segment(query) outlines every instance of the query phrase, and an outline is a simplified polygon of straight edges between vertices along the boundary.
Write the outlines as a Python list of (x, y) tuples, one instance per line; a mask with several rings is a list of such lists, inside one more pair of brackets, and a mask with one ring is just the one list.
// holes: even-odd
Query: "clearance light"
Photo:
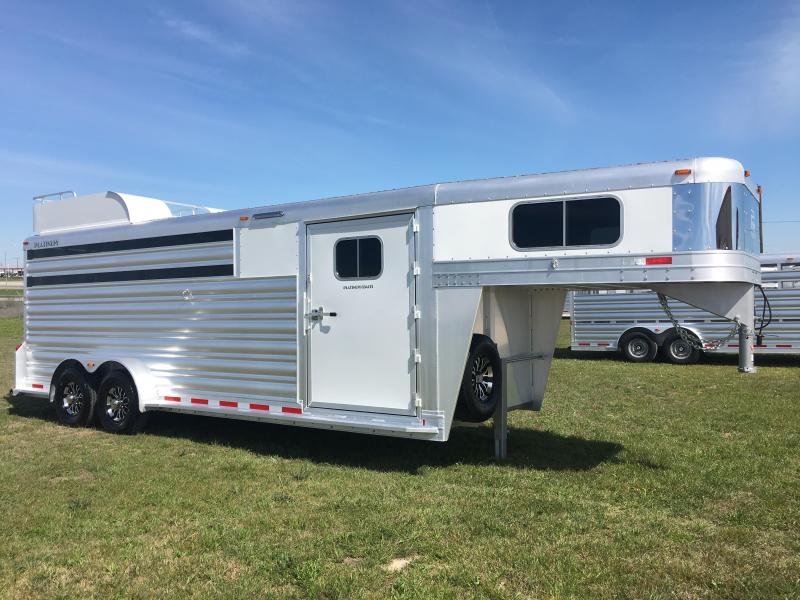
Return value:
[(243, 215), (239, 217), (240, 221), (244, 222), (249, 220), (249, 217), (247, 216)]
[(745, 170), (744, 173), (745, 178), (750, 177), (750, 172), (749, 170)]
[(672, 264), (672, 257), (650, 257), (645, 259), (645, 265), (659, 265)]
[(685, 168), (681, 169), (676, 169), (674, 172), (675, 175), (681, 176), (690, 175), (692, 171), (688, 168)]

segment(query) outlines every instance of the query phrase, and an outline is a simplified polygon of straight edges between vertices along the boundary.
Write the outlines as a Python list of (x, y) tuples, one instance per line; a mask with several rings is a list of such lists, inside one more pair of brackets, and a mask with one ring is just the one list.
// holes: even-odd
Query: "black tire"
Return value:
[(634, 332), (623, 337), (619, 345), (620, 350), (628, 361), (638, 363), (649, 362), (653, 361), (657, 353), (658, 348), (654, 340), (644, 333), (640, 332)]
[(500, 358), (494, 343), (486, 337), (477, 337), (473, 343), (467, 361), (457, 404), (456, 417), (460, 420), (471, 422), (483, 422), (492, 417), (502, 392), (502, 379)]
[(89, 379), (83, 371), (75, 367), (67, 367), (60, 373), (55, 382), (53, 400), (58, 419), (62, 424), (72, 427), (76, 427), (88, 425), (92, 419), (96, 396)]
[(679, 335), (675, 334), (666, 340), (663, 345), (664, 354), (669, 362), (676, 364), (694, 364), (699, 360), (701, 352), (696, 348), (682, 340)]
[(139, 410), (138, 394), (135, 385), (127, 372), (115, 370), (107, 374), (103, 379), (97, 391), (96, 412), (97, 419), (104, 430), (115, 433), (134, 433), (140, 429), (144, 421)]

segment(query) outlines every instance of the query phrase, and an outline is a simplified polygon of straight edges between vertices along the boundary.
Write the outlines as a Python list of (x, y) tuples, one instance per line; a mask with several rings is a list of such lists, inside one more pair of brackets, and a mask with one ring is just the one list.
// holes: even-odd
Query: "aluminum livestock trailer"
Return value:
[[(570, 292), (569, 310), (571, 314), (571, 349), (582, 351), (619, 351), (630, 361), (643, 362), (654, 360), (659, 350), (668, 361), (678, 364), (697, 362), (702, 352), (737, 353), (739, 349), (738, 339), (726, 340), (718, 345), (708, 343), (708, 340), (723, 340), (731, 331), (730, 321), (681, 302), (670, 303), (670, 309), (680, 326), (695, 340), (707, 340), (702, 349), (686, 343), (662, 308), (656, 293), (644, 290), (625, 292), (614, 290)], [(800, 253), (761, 255), (762, 284), (756, 292), (755, 305), (756, 354), (800, 354)]]
[[(167, 202), (111, 192), (72, 198), (40, 198), (34, 205), (34, 235), (25, 241), (25, 339), (16, 352), (15, 392), (50, 397), (63, 424), (83, 425), (95, 418), (108, 431), (134, 431), (147, 411), (159, 410), (442, 441), (447, 440), (454, 419), (480, 421), (516, 408), (540, 409), (567, 289), (653, 288), (741, 323), (745, 347), (753, 329), (753, 285), (759, 282), (757, 202), (746, 185), (742, 164), (730, 159), (702, 158), (659, 163), (431, 185), (360, 195), (221, 212), (197, 208), (176, 217)], [(751, 368), (745, 352), (743, 370)]]

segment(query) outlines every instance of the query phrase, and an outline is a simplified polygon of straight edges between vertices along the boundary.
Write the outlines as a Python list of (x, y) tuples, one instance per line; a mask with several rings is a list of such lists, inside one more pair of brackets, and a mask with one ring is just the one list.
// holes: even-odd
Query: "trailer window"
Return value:
[(716, 237), (717, 249), (727, 250), (733, 248), (732, 237), (733, 239), (732, 227), (731, 187), (727, 187), (718, 215), (716, 223)]
[(550, 202), (535, 202), (516, 205), (512, 210), (511, 223), (511, 239), (514, 246), (521, 250), (540, 248), (594, 246), (602, 246), (614, 244), (621, 238), (621, 210), (619, 201), (612, 197), (601, 197)]
[(620, 238), (620, 205), (616, 199), (608, 197), (567, 201), (565, 204), (566, 220), (566, 246), (575, 246), (608, 245), (614, 243)]
[(365, 237), (341, 239), (335, 243), (335, 276), (340, 279), (373, 279), (379, 277), (382, 271), (382, 243), (379, 237), (373, 236)]
[(522, 249), (552, 247), (558, 247), (563, 246), (563, 201), (543, 202), (520, 204), (514, 207), (512, 214), (512, 242), (518, 248)]

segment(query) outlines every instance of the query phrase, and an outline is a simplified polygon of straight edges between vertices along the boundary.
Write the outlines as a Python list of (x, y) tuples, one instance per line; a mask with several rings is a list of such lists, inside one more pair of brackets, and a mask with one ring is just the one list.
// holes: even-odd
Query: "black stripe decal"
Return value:
[(233, 229), (228, 229), (220, 230), (162, 236), (76, 245), (69, 246), (32, 249), (27, 250), (27, 260), (64, 256), (70, 256), (127, 250), (142, 249), (226, 241), (233, 241)]
[(85, 273), (62, 275), (30, 276), (26, 278), (26, 287), (33, 287), (47, 285), (61, 285), (95, 283), (138, 281), (162, 279), (171, 279), (228, 276), (234, 275), (233, 264), (185, 267), (108, 272)]

